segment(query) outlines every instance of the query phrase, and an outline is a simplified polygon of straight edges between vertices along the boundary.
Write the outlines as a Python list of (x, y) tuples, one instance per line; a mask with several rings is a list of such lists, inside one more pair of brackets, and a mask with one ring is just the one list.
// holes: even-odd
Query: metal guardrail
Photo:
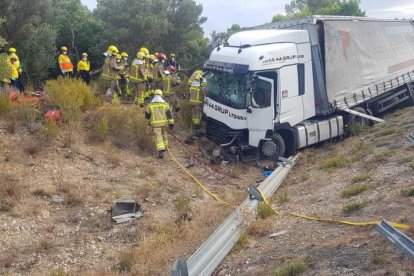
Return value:
[[(236, 243), (243, 232), (254, 220), (256, 216), (256, 210), (259, 200), (248, 197), (215, 231), (200, 247), (187, 261), (183, 260), (177, 260), (173, 267), (171, 275), (176, 276), (198, 276), (211, 275), (231, 250)], [(295, 164), (298, 159), (300, 154), (298, 154), (288, 159), (293, 164), (287, 164), (279, 167), (259, 185), (259, 188), (267, 198), (271, 197), (281, 184)]]
[(409, 134), (406, 136), (406, 139), (412, 144), (414, 144), (414, 132)]
[(376, 226), (376, 229), (389, 240), (400, 249), (408, 256), (413, 259), (414, 259), (414, 241), (407, 236), (402, 233), (388, 223), (382, 219), (381, 223)]

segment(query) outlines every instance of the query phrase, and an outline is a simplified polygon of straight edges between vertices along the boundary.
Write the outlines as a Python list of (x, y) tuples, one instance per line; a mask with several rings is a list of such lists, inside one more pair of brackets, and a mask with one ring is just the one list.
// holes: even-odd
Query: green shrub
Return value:
[(234, 247), (235, 252), (236, 251), (239, 251), (247, 247), (247, 246), (249, 242), (248, 235), (247, 233), (243, 233), (239, 238)]
[(274, 209), (273, 211), (272, 207), (267, 204), (263, 202), (261, 203), (259, 203), (256, 210), (257, 217), (261, 219), (264, 219), (271, 216), (275, 214)]
[(371, 189), (375, 187), (374, 185), (366, 184), (361, 184), (350, 188), (346, 189), (341, 192), (342, 197), (352, 197), (357, 195), (367, 190)]
[(280, 203), (284, 203), (289, 202), (289, 197), (288, 190), (289, 189), (285, 188), (283, 189), (277, 194), (277, 198)]
[(272, 273), (272, 276), (294, 276), (299, 275), (304, 272), (308, 269), (308, 267), (303, 261), (299, 260), (294, 260), (292, 261), (291, 261), (282, 268), (276, 272)]
[(368, 203), (365, 201), (355, 201), (347, 204), (342, 208), (343, 212), (348, 213), (361, 209), (367, 205)]
[(344, 167), (348, 164), (349, 160), (344, 156), (343, 155), (339, 155), (328, 159), (322, 162), (322, 163), (320, 166), (321, 169), (340, 168)]

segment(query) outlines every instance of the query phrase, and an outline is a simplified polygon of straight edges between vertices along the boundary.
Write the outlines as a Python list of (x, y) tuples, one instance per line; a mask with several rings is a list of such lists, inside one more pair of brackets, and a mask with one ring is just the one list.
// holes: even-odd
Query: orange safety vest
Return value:
[(74, 67), (71, 61), (69, 56), (67, 55), (61, 54), (58, 59), (59, 65), (61, 70), (65, 72), (72, 72)]

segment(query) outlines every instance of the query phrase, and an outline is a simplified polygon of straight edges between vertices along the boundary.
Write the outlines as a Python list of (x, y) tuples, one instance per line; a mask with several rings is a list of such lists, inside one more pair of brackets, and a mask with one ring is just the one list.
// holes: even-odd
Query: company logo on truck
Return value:
[(274, 57), (266, 59), (262, 62), (262, 65), (268, 65), (281, 62), (284, 61), (297, 59), (304, 58), (304, 55), (290, 55), (286, 56)]
[(208, 99), (205, 99), (204, 104), (205, 107), (221, 113), (230, 117), (231, 118), (238, 120), (247, 120), (247, 117), (236, 114), (223, 107), (220, 106), (214, 103), (209, 102)]

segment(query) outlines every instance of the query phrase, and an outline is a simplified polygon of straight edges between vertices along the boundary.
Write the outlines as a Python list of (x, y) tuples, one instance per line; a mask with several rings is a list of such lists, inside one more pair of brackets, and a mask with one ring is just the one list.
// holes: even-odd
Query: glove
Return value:
[(151, 115), (150, 114), (149, 112), (145, 112), (145, 119), (149, 120)]
[(171, 131), (174, 127), (174, 125), (173, 124), (169, 124), (169, 128)]

